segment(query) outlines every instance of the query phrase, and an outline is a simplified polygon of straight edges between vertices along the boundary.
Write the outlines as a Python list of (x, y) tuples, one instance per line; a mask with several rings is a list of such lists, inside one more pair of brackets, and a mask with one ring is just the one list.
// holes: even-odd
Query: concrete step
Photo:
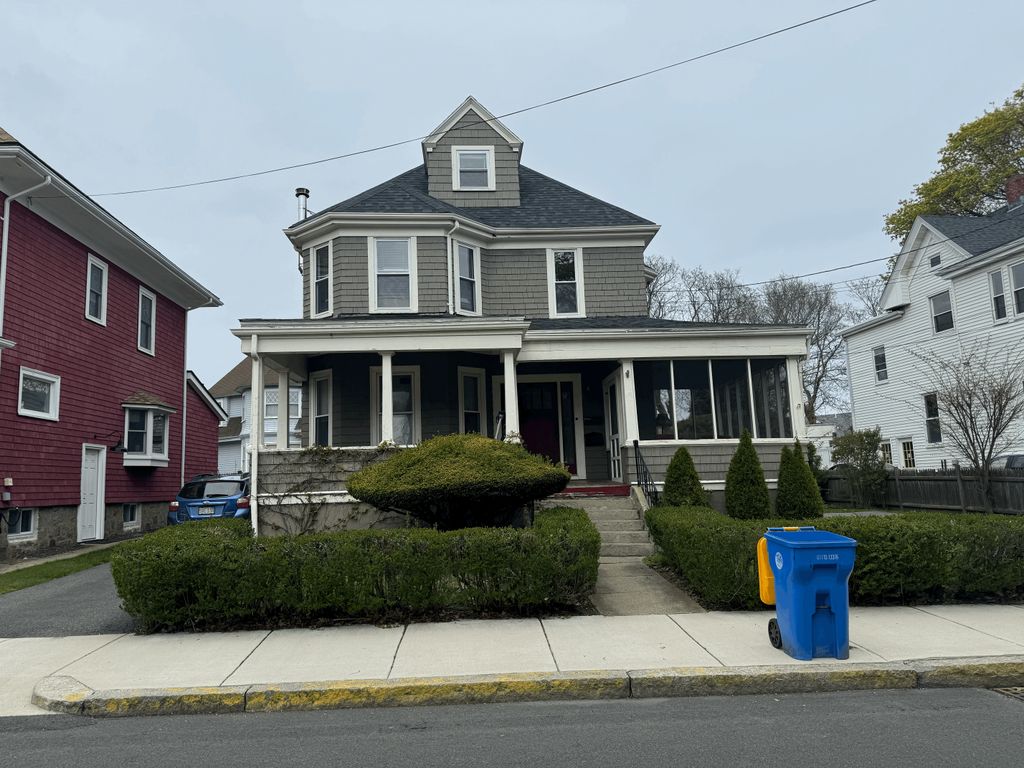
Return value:
[(610, 531), (614, 532), (621, 531), (640, 531), (644, 530), (644, 523), (638, 518), (630, 520), (592, 520), (596, 528), (601, 532)]
[(655, 551), (654, 545), (650, 543), (643, 544), (633, 543), (626, 544), (602, 544), (600, 552), (600, 556), (605, 557), (642, 557), (651, 554)]
[(650, 542), (647, 532), (642, 530), (637, 531), (605, 531), (601, 533), (601, 538), (602, 544), (646, 544)]
[(636, 520), (640, 520), (638, 513), (634, 510), (587, 510), (587, 514), (592, 521), (596, 523), (601, 522), (624, 522)]
[(636, 510), (636, 507), (631, 499), (627, 497), (615, 497), (611, 498), (591, 498), (566, 500), (566, 505), (584, 508), (588, 511), (623, 510), (623, 509)]

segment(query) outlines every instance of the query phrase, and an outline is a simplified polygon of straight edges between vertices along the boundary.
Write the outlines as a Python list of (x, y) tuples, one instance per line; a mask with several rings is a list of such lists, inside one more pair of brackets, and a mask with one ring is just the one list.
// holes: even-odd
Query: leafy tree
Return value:
[(776, 516), (802, 519), (822, 517), (824, 512), (824, 504), (814, 474), (805, 460), (801, 446), (798, 439), (791, 450), (787, 445), (783, 450), (779, 469), (776, 502)]
[(915, 186), (913, 197), (900, 201), (899, 207), (885, 218), (885, 230), (893, 239), (901, 241), (906, 238), (917, 216), (935, 214), (982, 216), (1004, 205), (1006, 201), (1004, 182), (1016, 174), (1024, 172), (1024, 87), (1020, 87), (1002, 105), (963, 125), (948, 136), (945, 146), (939, 151), (939, 169), (927, 180)]
[(884, 490), (887, 474), (881, 454), (881, 437), (879, 428), (855, 431), (833, 438), (831, 442), (833, 462), (843, 466), (842, 472), (848, 481), (855, 504), (866, 507), (871, 505)]
[(682, 445), (675, 453), (666, 470), (663, 498), (665, 504), (671, 506), (704, 507), (708, 506), (707, 498), (692, 459), (686, 447)]
[(770, 517), (771, 511), (770, 499), (762, 468), (749, 432), (745, 429), (727, 471), (725, 491), (726, 512), (730, 517), (754, 519)]

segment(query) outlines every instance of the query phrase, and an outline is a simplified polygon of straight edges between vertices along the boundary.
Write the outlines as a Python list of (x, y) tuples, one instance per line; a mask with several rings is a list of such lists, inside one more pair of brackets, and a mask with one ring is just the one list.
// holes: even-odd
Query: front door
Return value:
[(83, 449), (81, 476), (81, 492), (77, 523), (78, 541), (101, 540), (104, 534), (103, 522), (105, 501), (104, 494), (105, 459), (106, 447), (85, 445)]
[[(562, 460), (560, 432), (558, 393), (559, 386), (557, 382), (521, 383), (518, 388), (521, 438), (525, 447), (532, 453), (541, 455), (556, 463)], [(570, 467), (570, 471), (575, 475), (575, 467)]]
[(618, 374), (613, 374), (604, 381), (604, 393), (606, 432), (607, 437), (606, 446), (609, 455), (610, 473), (611, 479), (615, 482), (622, 482), (621, 446), (619, 414), (619, 391)]
[[(520, 376), (518, 384), (519, 432), (524, 446), (532, 453), (544, 456), (556, 463), (563, 463), (575, 478), (586, 479), (585, 457), (583, 453), (583, 434), (581, 388), (579, 376), (573, 373), (560, 376), (532, 375)], [(504, 377), (497, 376), (492, 379), (494, 388), (495, 422), (504, 411)]]

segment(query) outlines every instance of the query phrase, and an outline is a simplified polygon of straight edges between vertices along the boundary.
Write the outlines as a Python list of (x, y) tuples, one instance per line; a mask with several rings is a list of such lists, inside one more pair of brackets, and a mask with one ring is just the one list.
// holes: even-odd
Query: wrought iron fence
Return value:
[(635, 470), (638, 484), (643, 491), (646, 497), (652, 506), (658, 504), (660, 500), (660, 492), (658, 491), (652, 476), (641, 452), (638, 439), (633, 441)]

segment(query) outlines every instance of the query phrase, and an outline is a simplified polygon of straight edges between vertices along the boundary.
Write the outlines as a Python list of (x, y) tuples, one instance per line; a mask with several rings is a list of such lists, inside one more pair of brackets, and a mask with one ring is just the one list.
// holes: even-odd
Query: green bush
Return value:
[(879, 428), (851, 432), (832, 438), (831, 445), (833, 462), (842, 466), (842, 473), (848, 481), (855, 503), (863, 507), (876, 503), (884, 496), (887, 474), (884, 462), (881, 456), (881, 437)]
[(670, 506), (689, 506), (704, 507), (709, 506), (706, 495), (689, 452), (685, 446), (681, 446), (675, 453), (666, 470), (663, 495), (664, 504)]
[(727, 472), (725, 487), (725, 501), (726, 511), (729, 516), (740, 519), (763, 518), (771, 514), (770, 498), (763, 471), (749, 432), (744, 430)]
[(775, 507), (776, 516), (797, 519), (821, 518), (824, 513), (824, 504), (814, 475), (805, 458), (798, 440), (792, 450), (787, 447), (783, 448), (778, 475), (778, 482)]
[[(859, 605), (906, 605), (964, 601), (1019, 600), (1024, 597), (1024, 517), (938, 512), (865, 517), (835, 517), (822, 520), (815, 526), (858, 540), (856, 562), (850, 582), (850, 602)], [(759, 600), (755, 545), (767, 527), (800, 523), (786, 520), (735, 520), (706, 509), (661, 507), (647, 512), (647, 523), (655, 541), (704, 606), (711, 609), (764, 609)]]
[(135, 618), (142, 631), (307, 625), (340, 620), (386, 621), (454, 614), (469, 616), (495, 612), (525, 614), (580, 605), (594, 589), (601, 537), (584, 512), (572, 508), (539, 511), (532, 529), (480, 528), (443, 532), (427, 529), (365, 530), (253, 539), (247, 521), (222, 521), (169, 527), (118, 547), (112, 558), (113, 577), (126, 611)]
[(347, 490), (356, 498), (383, 509), (401, 510), (443, 530), (451, 530), (464, 527), (508, 525), (525, 505), (563, 490), (571, 477), (567, 470), (529, 452), (525, 448), (473, 434), (435, 437), (353, 474), (347, 481)]

